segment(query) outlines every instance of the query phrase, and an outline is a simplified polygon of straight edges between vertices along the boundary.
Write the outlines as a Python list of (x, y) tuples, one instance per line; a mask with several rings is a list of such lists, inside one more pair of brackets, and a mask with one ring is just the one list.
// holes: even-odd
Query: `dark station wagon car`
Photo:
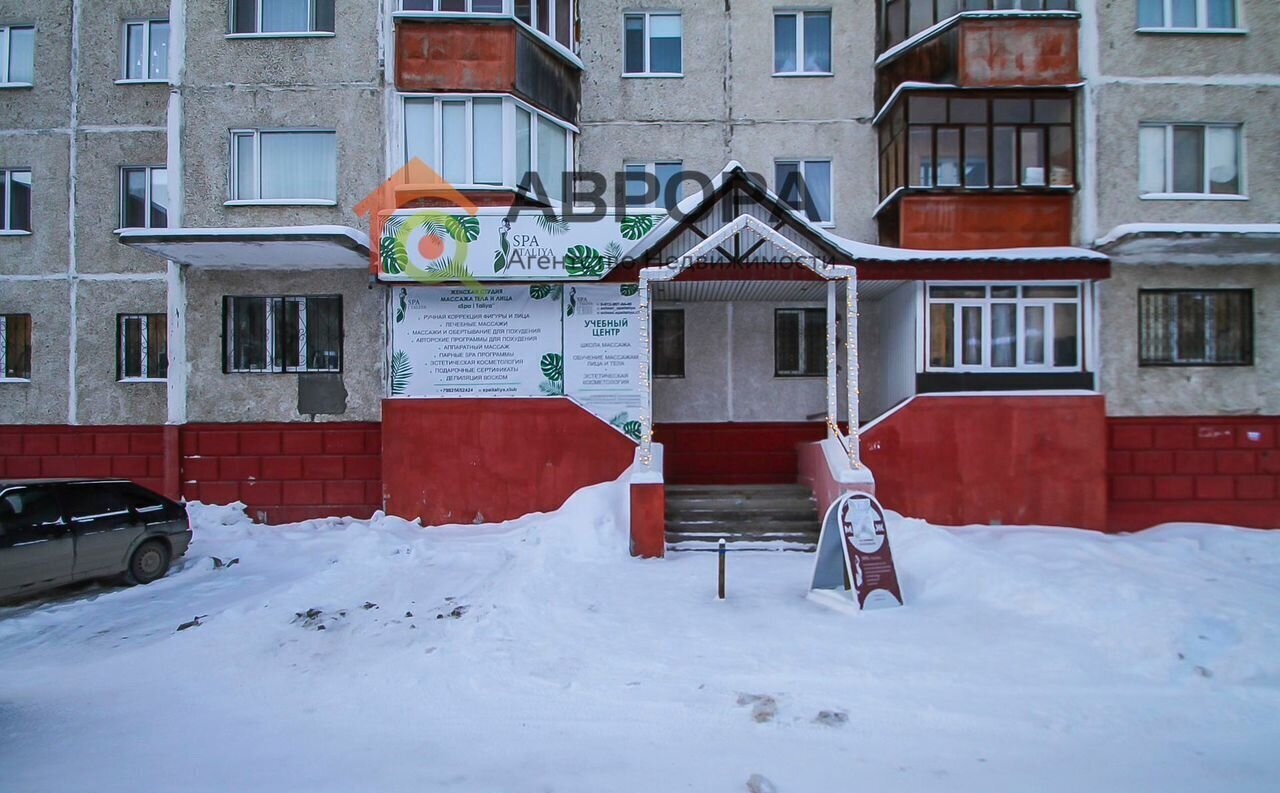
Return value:
[(0, 481), (0, 600), (21, 597), (79, 581), (120, 576), (130, 583), (145, 584), (164, 576), (171, 562), (186, 553), (192, 534), (184, 506), (127, 480), (44, 479)]

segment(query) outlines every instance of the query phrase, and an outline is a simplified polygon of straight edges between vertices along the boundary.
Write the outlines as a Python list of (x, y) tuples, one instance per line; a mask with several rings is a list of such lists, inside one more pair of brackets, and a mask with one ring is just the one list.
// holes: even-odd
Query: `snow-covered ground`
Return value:
[[(812, 554), (738, 553), (729, 558), (729, 600), (715, 601), (715, 554), (685, 554), (655, 562), (627, 557), (622, 485), (608, 484), (579, 492), (563, 510), (502, 525), (424, 530), (401, 520), (323, 520), (276, 528), (252, 525), (233, 508), (192, 506), (197, 541), (178, 569), (150, 587), (86, 590), (0, 611), (0, 789), (5, 793), (95, 791), (305, 791), (646, 792), (883, 790), (996, 791), (1273, 791), (1280, 772), (1280, 534), (1182, 524), (1122, 538), (1062, 529), (944, 529), (900, 519), (889, 526), (907, 607), (858, 615), (840, 614), (804, 599)], [(216, 570), (211, 557), (240, 562)]]

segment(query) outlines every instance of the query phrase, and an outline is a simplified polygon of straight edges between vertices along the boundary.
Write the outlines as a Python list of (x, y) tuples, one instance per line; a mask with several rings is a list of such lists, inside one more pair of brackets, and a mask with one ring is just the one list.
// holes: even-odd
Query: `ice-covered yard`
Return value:
[[(630, 793), (665, 791), (823, 790), (1275, 791), (1280, 769), (1280, 534), (1185, 525), (1120, 538), (1060, 529), (943, 529), (904, 519), (889, 526), (907, 608), (857, 615), (836, 613), (804, 599), (812, 555), (740, 552), (729, 559), (729, 600), (715, 601), (715, 554), (686, 554), (656, 562), (628, 558), (619, 484), (581, 491), (562, 511), (500, 526), (424, 530), (395, 519), (314, 521), (287, 527), (257, 527), (229, 508), (192, 508), (198, 534), (190, 556), (169, 577), (147, 587), (85, 591), (0, 611), (0, 791), (96, 791), (425, 791)], [(215, 570), (211, 557), (240, 562)]]

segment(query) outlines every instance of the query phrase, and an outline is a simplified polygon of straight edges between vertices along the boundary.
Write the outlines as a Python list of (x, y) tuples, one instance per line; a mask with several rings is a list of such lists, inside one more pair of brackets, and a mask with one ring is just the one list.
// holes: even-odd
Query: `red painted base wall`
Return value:
[[(380, 434), (377, 423), (280, 423), (276, 424), (189, 424), (177, 428), (180, 464), (171, 480), (178, 482), (178, 490), (168, 494), (209, 503), (245, 502), (251, 517), (263, 512), (268, 522), (279, 523), (333, 515), (370, 516), (381, 504)], [(166, 492), (165, 430), (163, 426), (32, 426), (0, 425), (0, 476), (11, 478), (52, 477), (124, 477), (160, 492)]]
[(159, 492), (164, 486), (163, 426), (56, 426), (0, 425), (0, 477), (11, 478), (68, 477), (126, 477)]
[(1106, 417), (1102, 396), (938, 396), (919, 396), (862, 434), (863, 461), (875, 475), (877, 496), (884, 505), (903, 514), (947, 526), (985, 523), (1055, 525), (1102, 529), (1106, 527)]
[(618, 478), (634, 461), (635, 443), (566, 398), (494, 399), (395, 399), (383, 401), (382, 444), (382, 475), (387, 512), (407, 518), (421, 517), (426, 524), (489, 522), (511, 519), (531, 512), (556, 510), (576, 489)]
[(654, 440), (664, 445), (664, 480), (671, 484), (759, 484), (796, 483), (798, 474), (797, 445), (821, 440), (826, 434), (825, 423), (817, 422), (742, 423), (659, 423), (655, 425)]
[(1110, 418), (1108, 454), (1109, 510), (1112, 529), (1135, 530), (1166, 522), (1187, 521), (1222, 523), (1257, 528), (1280, 528), (1280, 416), (1256, 417), (1174, 417)]

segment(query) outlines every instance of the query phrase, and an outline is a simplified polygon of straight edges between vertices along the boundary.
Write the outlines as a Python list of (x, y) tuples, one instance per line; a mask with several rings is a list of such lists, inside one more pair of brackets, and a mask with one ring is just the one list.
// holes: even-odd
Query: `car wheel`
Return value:
[(167, 572), (170, 561), (170, 551), (163, 542), (155, 541), (148, 541), (139, 546), (131, 556), (127, 573), (127, 580), (133, 584), (147, 584), (160, 578)]

